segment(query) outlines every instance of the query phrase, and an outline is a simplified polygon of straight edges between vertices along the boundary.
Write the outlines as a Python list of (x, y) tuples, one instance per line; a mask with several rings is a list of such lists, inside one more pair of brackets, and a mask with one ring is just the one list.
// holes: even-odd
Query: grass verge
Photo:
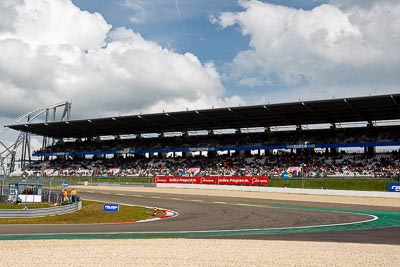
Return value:
[[(0, 218), (0, 224), (80, 224), (103, 223), (116, 223), (131, 222), (153, 218), (153, 210), (148, 208), (133, 206), (128, 206), (120, 205), (119, 212), (104, 212), (104, 203), (88, 201), (83, 201), (83, 205), (81, 210), (73, 213), (55, 216), (32, 218)], [(24, 205), (13, 205), (21, 208), (24, 208)], [(156, 216), (160, 216), (162, 212), (160, 210)]]
[[(295, 188), (318, 189), (347, 190), (374, 191), (388, 191), (388, 183), (398, 183), (399, 181), (389, 177), (385, 178), (359, 177), (354, 178), (352, 177), (338, 177), (316, 178), (304, 177), (303, 181), (300, 176), (292, 179), (284, 179), (276, 177), (270, 177), (269, 183), (268, 187), (282, 187)], [(90, 183), (109, 184), (116, 184), (120, 185), (129, 184), (150, 184), (154, 182), (152, 177), (109, 177), (105, 178), (95, 177), (54, 177), (50, 179), (55, 179), (52, 183), (53, 188), (60, 187), (63, 182), (69, 183), (70, 185), (75, 184), (81, 184), (86, 181)], [(43, 183), (46, 188), (49, 184), (49, 178), (39, 178), (41, 180), (25, 178), (29, 181)], [(17, 182), (21, 180), (21, 177), (17, 178), (8, 178), (7, 183)]]
[(278, 187), (299, 188), (303, 187), (307, 189), (321, 189), (344, 190), (374, 191), (388, 191), (388, 183), (398, 183), (398, 181), (393, 179), (376, 179), (372, 178), (362, 179), (340, 178), (304, 178), (303, 181), (300, 177), (295, 179), (269, 179), (269, 187)]
[(48, 203), (23, 203), (18, 205), (14, 204), (4, 203), (0, 203), (0, 209), (24, 209), (25, 206), (30, 209), (43, 208), (47, 208), (52, 207), (54, 206)]

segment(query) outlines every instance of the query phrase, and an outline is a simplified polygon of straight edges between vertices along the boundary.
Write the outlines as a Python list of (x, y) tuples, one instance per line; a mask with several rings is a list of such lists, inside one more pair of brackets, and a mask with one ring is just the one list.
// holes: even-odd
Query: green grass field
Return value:
[[(317, 189), (348, 190), (377, 191), (388, 191), (388, 183), (400, 182), (390, 178), (351, 178), (347, 177), (329, 178), (304, 178), (304, 181), (300, 178), (292, 179), (285, 179), (274, 177), (270, 179), (269, 187), (281, 187), (296, 188)], [(153, 177), (109, 177), (105, 178), (95, 177), (57, 177), (52, 179), (52, 188), (59, 188), (63, 182), (69, 184), (69, 188), (76, 184), (83, 184), (87, 182), (90, 184), (101, 184), (136, 185), (149, 185), (153, 183)], [(27, 181), (43, 183), (44, 187), (48, 187), (50, 183), (50, 178), (42, 178), (38, 179), (30, 178), (26, 178)], [(11, 183), (14, 181), (20, 181), (22, 178), (15, 178), (11, 179), (7, 179), (7, 183)]]
[(25, 206), (30, 209), (33, 208), (46, 208), (53, 207), (53, 205), (49, 203), (25, 203), (17, 205), (15, 204), (4, 203), (0, 203), (0, 209), (24, 209)]
[(270, 179), (269, 184), (270, 187), (278, 187), (299, 188), (303, 187), (309, 189), (321, 189), (344, 190), (349, 190), (372, 191), (388, 191), (388, 184), (390, 183), (399, 182), (395, 180), (386, 178), (384, 179), (376, 179), (372, 178), (362, 179), (340, 178), (305, 178), (304, 180), (297, 178), (299, 179)]
[[(119, 212), (103, 212), (104, 203), (88, 201), (83, 201), (83, 205), (81, 210), (73, 213), (55, 216), (35, 218), (8, 218), (0, 219), (0, 224), (79, 224), (102, 223), (132, 222), (152, 218), (154, 218), (152, 209), (141, 207), (120, 205), (120, 209)], [(7, 205), (16, 208), (24, 208), (25, 204), (19, 205), (13, 205), (2, 203), (0, 205), (0, 209), (7, 208)], [(49, 207), (49, 205), (45, 203), (39, 204), (29, 204), (28, 208), (43, 208), (44, 206)], [(161, 211), (158, 211), (157, 216), (163, 215)]]

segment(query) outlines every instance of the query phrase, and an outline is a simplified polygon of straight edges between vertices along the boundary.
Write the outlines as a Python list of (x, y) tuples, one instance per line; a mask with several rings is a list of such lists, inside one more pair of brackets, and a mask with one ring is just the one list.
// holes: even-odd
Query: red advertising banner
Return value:
[(228, 185), (268, 185), (268, 176), (196, 176), (192, 177), (174, 176), (154, 176), (154, 183), (168, 183), (191, 184), (207, 184)]

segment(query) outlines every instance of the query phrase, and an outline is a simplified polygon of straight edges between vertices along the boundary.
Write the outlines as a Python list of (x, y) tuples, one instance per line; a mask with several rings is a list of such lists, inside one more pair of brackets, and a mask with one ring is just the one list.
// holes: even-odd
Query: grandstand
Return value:
[[(343, 176), (398, 177), (400, 162), (399, 150), (400, 144), (400, 94), (262, 105), (152, 114), (148, 114), (92, 119), (10, 125), (9, 128), (28, 134), (51, 138), (57, 142), (46, 142), (41, 150), (33, 152), (33, 156), (40, 157), (41, 161), (31, 162), (23, 168), (27, 175), (82, 176), (156, 176), (160, 175), (189, 176), (280, 176), (290, 168), (294, 168), (293, 175), (322, 176), (326, 177)], [(344, 149), (363, 148), (363, 154), (344, 153)], [(376, 148), (387, 148), (390, 152), (378, 153)]]

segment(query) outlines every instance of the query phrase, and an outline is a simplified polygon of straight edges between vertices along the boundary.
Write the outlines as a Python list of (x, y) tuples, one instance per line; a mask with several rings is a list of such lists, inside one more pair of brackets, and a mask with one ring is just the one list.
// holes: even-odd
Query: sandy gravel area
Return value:
[(232, 240), (198, 240), (176, 239), (160, 239), (156, 240), (66, 240), (56, 241), (52, 240), (44, 241), (0, 241), (1, 266), (58, 266), (62, 265), (73, 266), (195, 266), (343, 266), (397, 266), (400, 261), (400, 246), (391, 246), (355, 244), (304, 242)]
[[(51, 240), (29, 241), (0, 241), (0, 266), (55, 266), (59, 265), (84, 266), (227, 266), (362, 266), (399, 266), (400, 260), (400, 246), (388, 245), (316, 242), (244, 240), (159, 239), (143, 240), (108, 240)], [(271, 193), (239, 192), (208, 190), (143, 188), (143, 187), (96, 187), (96, 189), (119, 190), (138, 192), (161, 192), (179, 194), (218, 195), (254, 198), (262, 198), (337, 203), (344, 203), (400, 207), (400, 201), (395, 199), (352, 197), (318, 196)], [(86, 185), (85, 189), (90, 190)]]

